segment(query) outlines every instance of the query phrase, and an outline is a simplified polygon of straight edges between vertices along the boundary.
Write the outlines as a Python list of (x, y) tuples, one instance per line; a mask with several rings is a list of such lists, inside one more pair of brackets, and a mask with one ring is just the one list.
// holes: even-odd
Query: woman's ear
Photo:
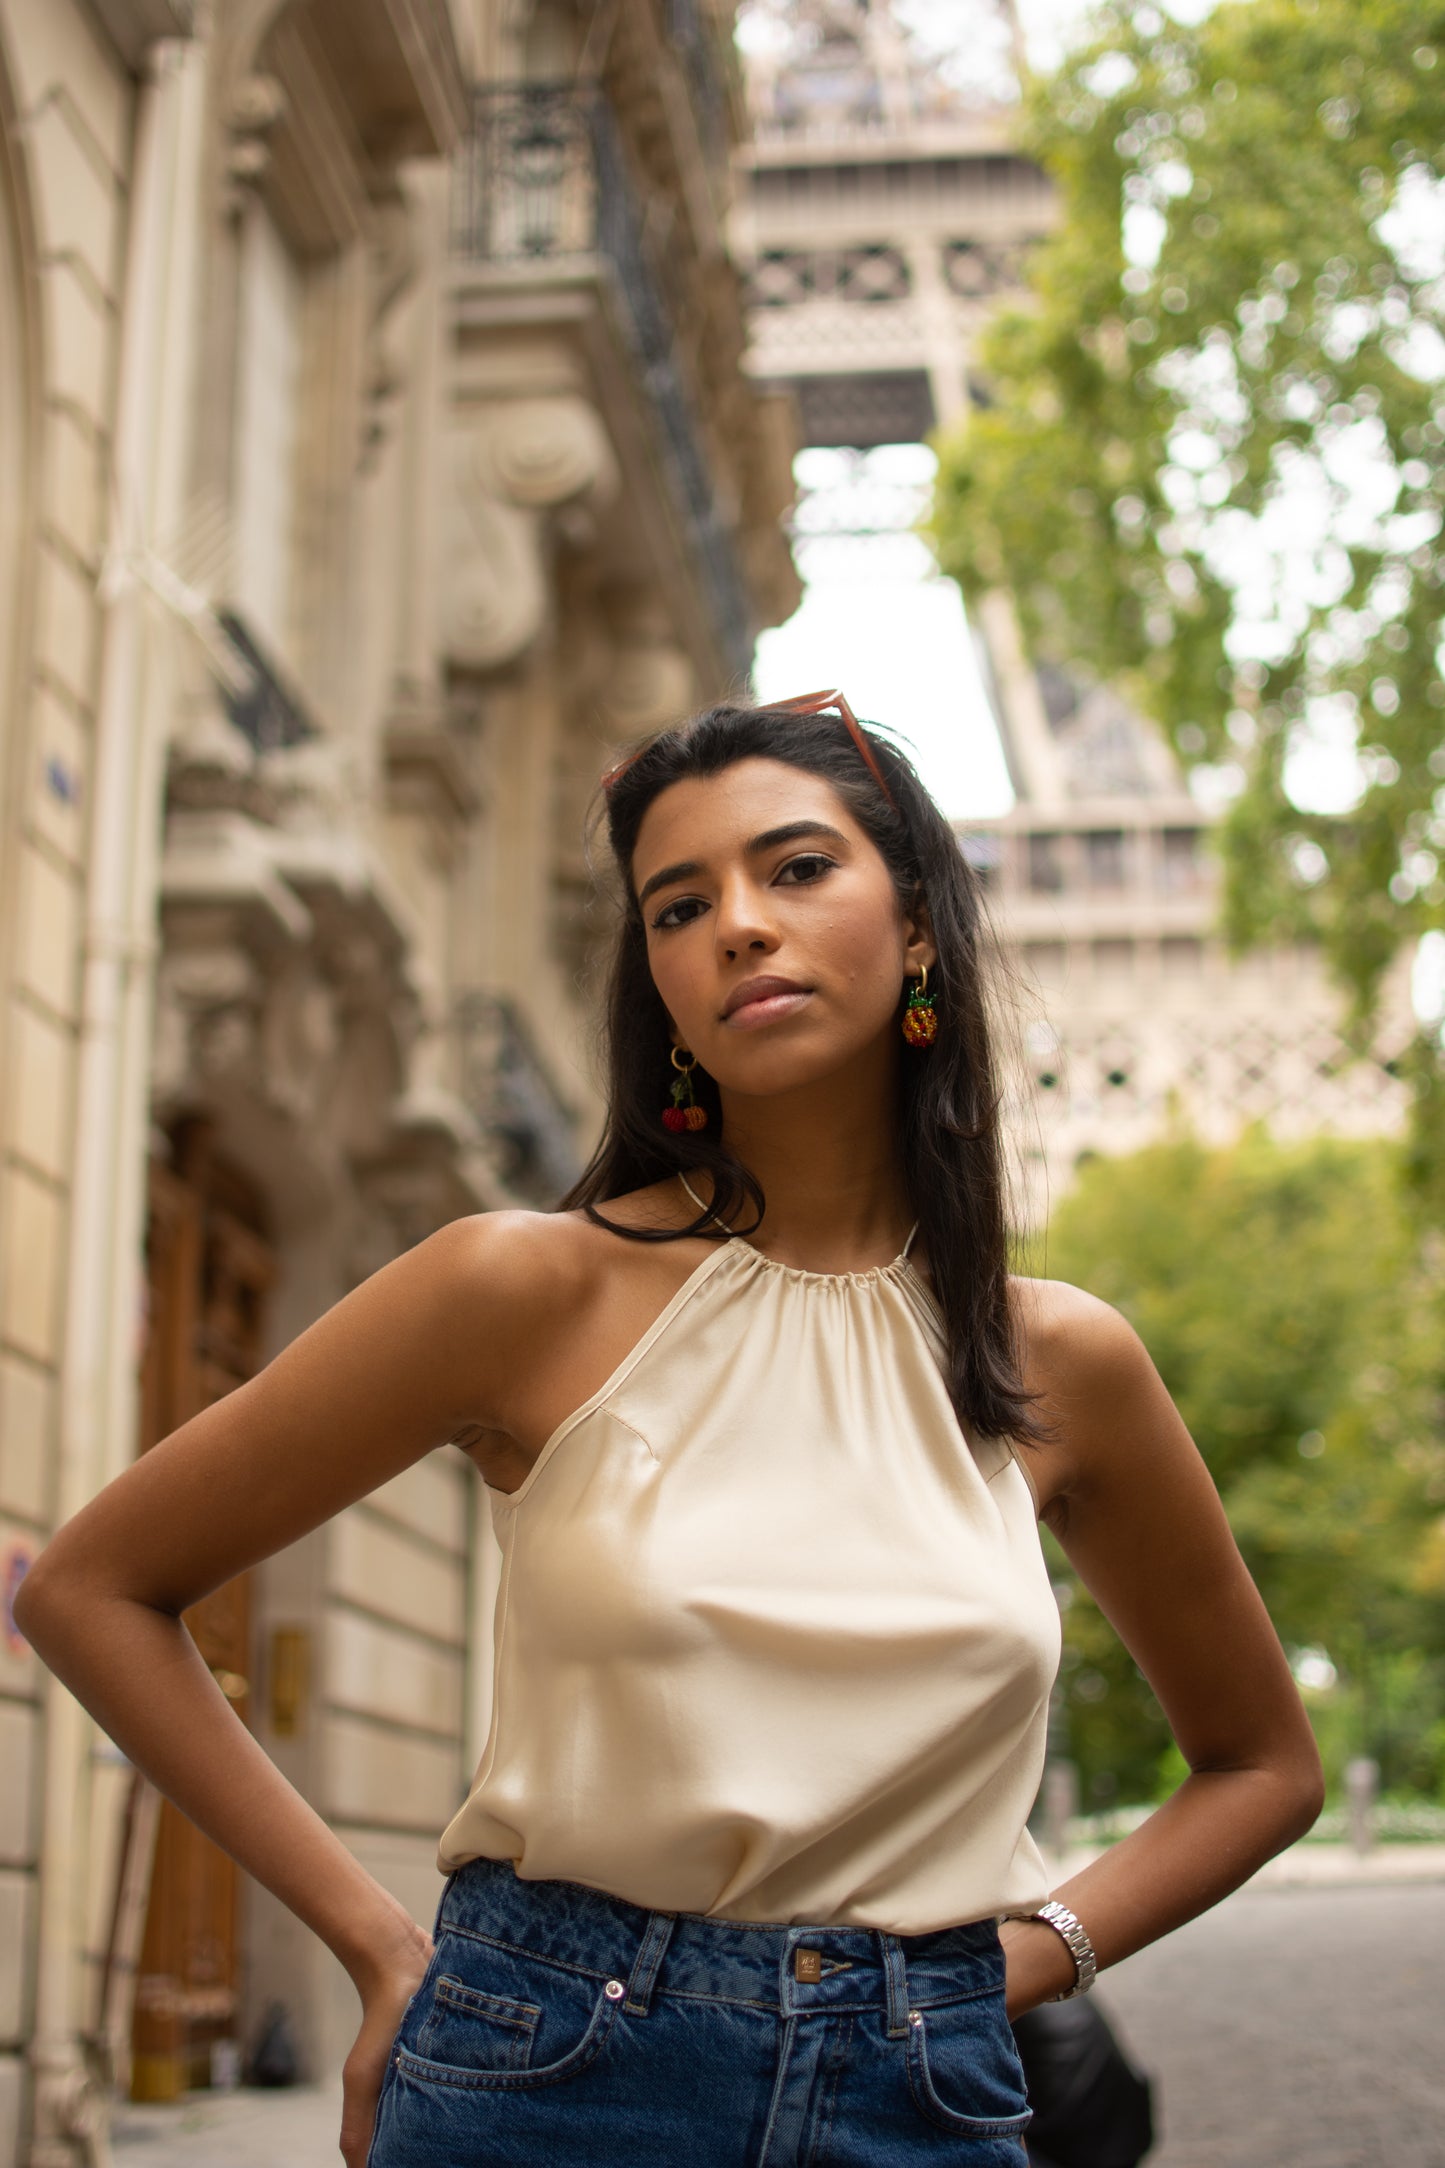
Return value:
[(922, 966), (933, 970), (937, 962), (937, 949), (933, 938), (931, 920), (925, 895), (921, 889), (916, 889), (912, 900), (904, 915), (905, 951), (906, 972), (915, 976)]

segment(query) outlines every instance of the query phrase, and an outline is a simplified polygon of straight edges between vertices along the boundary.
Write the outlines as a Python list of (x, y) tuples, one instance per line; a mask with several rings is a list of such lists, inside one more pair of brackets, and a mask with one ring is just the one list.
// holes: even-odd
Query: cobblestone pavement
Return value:
[(1445, 1884), (1375, 1885), (1351, 1888), (1255, 1887), (1108, 1973), (1099, 1998), (1154, 2081), (1163, 2141), (1149, 2157), (1149, 2168), (1443, 2168), (1445, 2153)]
[[(1396, 1882), (1398, 1862), (1377, 1854), (1368, 1882), (1349, 1887), (1349, 1863), (1322, 1883), (1266, 1879), (1108, 1974), (1099, 1997), (1155, 2080), (1162, 2137), (1148, 2168), (1445, 2168), (1445, 1858), (1437, 1881)], [(114, 2168), (338, 2168), (339, 2091), (310, 2088), (275, 2094), (195, 2095), (175, 2108), (124, 2107), (113, 2132)], [(1417, 1849), (1415, 1873), (1427, 1865)]]

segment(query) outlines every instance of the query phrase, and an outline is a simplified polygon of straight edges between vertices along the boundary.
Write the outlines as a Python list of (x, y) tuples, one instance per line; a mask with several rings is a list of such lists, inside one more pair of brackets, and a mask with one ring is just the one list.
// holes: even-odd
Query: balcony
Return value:
[(674, 519), (687, 544), (725, 673), (744, 678), (752, 667), (753, 615), (731, 532), (720, 510), (662, 273), (610, 105), (596, 87), (544, 84), (483, 86), (474, 95), (472, 122), (456, 163), (451, 244), (458, 261), (485, 274), (490, 287), (510, 290), (514, 323), (530, 304), (540, 312), (544, 291), (565, 286), (600, 285), (616, 324)]

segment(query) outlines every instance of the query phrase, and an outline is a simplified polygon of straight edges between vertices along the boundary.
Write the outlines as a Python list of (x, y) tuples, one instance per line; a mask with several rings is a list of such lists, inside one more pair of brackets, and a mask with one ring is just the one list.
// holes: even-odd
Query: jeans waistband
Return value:
[(568, 1881), (520, 1879), (509, 1861), (474, 1859), (450, 1876), (438, 1914), (437, 1929), (474, 1937), (625, 1986), (627, 2011), (642, 2017), (657, 1993), (750, 2005), (787, 2016), (816, 2011), (885, 2009), (890, 2034), (905, 2030), (908, 2011), (995, 1992), (1004, 1984), (1003, 1956), (993, 1918), (908, 1937), (855, 1926), (758, 1924), (652, 1911), (606, 1892)]

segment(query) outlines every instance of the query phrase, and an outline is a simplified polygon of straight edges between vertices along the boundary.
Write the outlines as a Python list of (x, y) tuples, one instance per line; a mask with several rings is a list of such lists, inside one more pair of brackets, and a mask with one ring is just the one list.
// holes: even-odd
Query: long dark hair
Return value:
[[(662, 1241), (720, 1234), (716, 1217), (746, 1235), (761, 1222), (765, 1201), (760, 1182), (726, 1145), (716, 1083), (698, 1066), (692, 1083), (711, 1120), (703, 1131), (668, 1131), (658, 1117), (671, 1077), (672, 1032), (649, 967), (644, 920), (637, 903), (630, 869), (643, 816), (660, 792), (681, 779), (711, 777), (744, 758), (763, 757), (818, 775), (831, 785), (881, 854), (905, 911), (924, 902), (938, 956), (928, 987), (937, 996), (938, 1034), (931, 1048), (901, 1061), (900, 1138), (907, 1191), (947, 1336), (949, 1392), (960, 1421), (979, 1435), (1043, 1436), (1020, 1378), (1015, 1325), (1008, 1297), (1008, 1234), (998, 1072), (988, 1019), (995, 962), (981, 892), (956, 837), (906, 757), (879, 734), (865, 733), (892, 804), (840, 719), (721, 704), (654, 735), (614, 777), (603, 800), (608, 840), (621, 882), (621, 921), (611, 962), (602, 1033), (609, 1112), (591, 1162), (558, 1209), (576, 1209), (631, 1240)], [(696, 1169), (712, 1177), (712, 1204), (684, 1228), (657, 1230), (619, 1227), (597, 1208), (614, 1197)], [(752, 1221), (736, 1225), (745, 1204)]]

